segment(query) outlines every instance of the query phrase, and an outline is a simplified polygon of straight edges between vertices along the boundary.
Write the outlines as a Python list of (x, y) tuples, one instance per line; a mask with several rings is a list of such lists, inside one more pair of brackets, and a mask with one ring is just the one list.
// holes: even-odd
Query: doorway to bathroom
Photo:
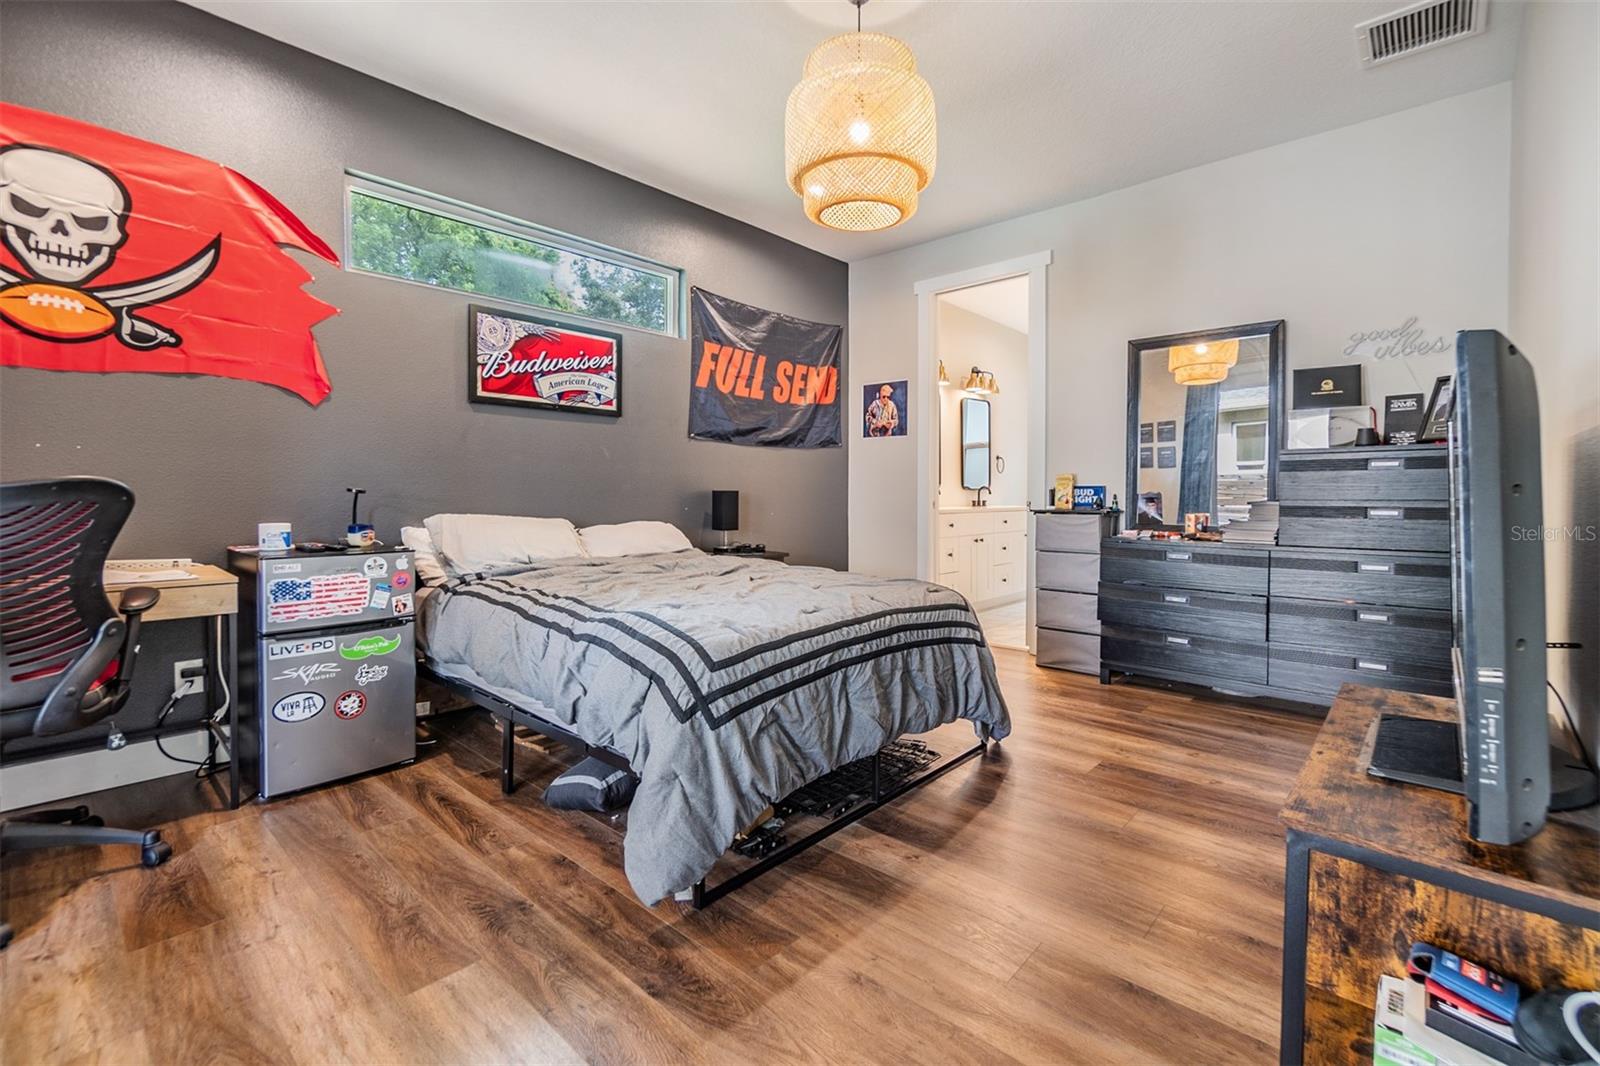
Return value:
[(1035, 371), (1042, 375), (1043, 337), (1034, 338), (1036, 286), (1042, 299), (1043, 263), (1036, 270), (1001, 267), (987, 276), (963, 277), (926, 295), (931, 329), (929, 378), (935, 383), (932, 429), (922, 444), (929, 454), (930, 506), (922, 512), (928, 520), (932, 565), (927, 576), (964, 594), (977, 612), (987, 640), (992, 646), (1027, 649), (1031, 646), (1031, 600), (1030, 504), (1034, 502), (1035, 482), (1043, 480), (1034, 454), (1036, 403), (1044, 389), (1035, 389)]

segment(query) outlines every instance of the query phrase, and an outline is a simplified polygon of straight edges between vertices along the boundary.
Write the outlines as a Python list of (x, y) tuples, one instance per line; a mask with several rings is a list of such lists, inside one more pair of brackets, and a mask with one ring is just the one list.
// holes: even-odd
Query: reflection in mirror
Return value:
[[(1182, 527), (1186, 514), (1205, 514), (1214, 528), (1248, 516), (1250, 502), (1268, 499), (1271, 461), (1272, 338), (1265, 332), (1228, 338), (1208, 337), (1208, 345), (1135, 348), (1136, 372), (1129, 377), (1137, 388), (1130, 420), (1134, 525), (1142, 527)], [(1219, 370), (1193, 364), (1207, 356), (1237, 359)], [(1225, 374), (1211, 383), (1185, 384), (1179, 378), (1204, 380)]]
[(990, 403), (986, 400), (965, 397), (961, 403), (962, 488), (972, 490), (991, 487)]

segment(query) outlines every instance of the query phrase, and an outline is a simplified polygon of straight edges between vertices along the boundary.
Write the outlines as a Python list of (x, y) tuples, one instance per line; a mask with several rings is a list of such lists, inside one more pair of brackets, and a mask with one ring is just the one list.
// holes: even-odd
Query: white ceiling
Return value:
[(939, 117), (939, 168), (915, 218), (877, 234), (840, 234), (809, 223), (783, 176), (783, 108), (806, 55), (824, 36), (854, 27), (855, 11), (845, 0), (770, 0), (766, 2), (511, 2), (411, 0), (191, 0), (195, 6), (837, 257), (859, 259), (1507, 80), (1512, 77), (1521, 12), (1518, 3), (1493, 0), (1486, 34), (1363, 71), (1357, 64), (1353, 25), (1399, 7), (1404, 0), (1174, 0), (1170, 2), (1019, 2), (1012, 0), (874, 0), (864, 8), (865, 27), (895, 34), (911, 45), (935, 95)]
[(943, 293), (938, 297), (941, 301), (986, 318), (1021, 333), (1027, 333), (1029, 328), (1028, 313), (1029, 277), (1024, 275)]

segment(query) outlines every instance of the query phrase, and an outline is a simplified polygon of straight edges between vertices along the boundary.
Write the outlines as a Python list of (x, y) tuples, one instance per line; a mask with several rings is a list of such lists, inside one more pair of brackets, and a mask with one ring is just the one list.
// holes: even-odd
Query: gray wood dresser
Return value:
[(1205, 542), (1108, 539), (1102, 543), (1098, 610), (1101, 629), (1101, 679), (1123, 674), (1210, 687), (1228, 692), (1328, 706), (1345, 681), (1443, 696), (1451, 693), (1450, 537), (1447, 460), (1442, 445), (1294, 450), (1281, 456), (1278, 478), (1280, 525), (1278, 546)]
[(1100, 624), (1097, 605), (1100, 582), (1100, 545), (1115, 532), (1118, 513), (1106, 511), (1068, 511), (1035, 509), (1035, 637), (1037, 665), (1094, 674), (1100, 667)]

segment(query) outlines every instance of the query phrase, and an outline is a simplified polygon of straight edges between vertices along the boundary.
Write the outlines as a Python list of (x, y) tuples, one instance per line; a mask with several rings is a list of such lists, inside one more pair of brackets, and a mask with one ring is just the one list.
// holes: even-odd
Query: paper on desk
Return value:
[(196, 579), (197, 575), (181, 569), (164, 569), (134, 570), (106, 568), (103, 575), (103, 583), (109, 585), (122, 585), (156, 581), (160, 582)]

